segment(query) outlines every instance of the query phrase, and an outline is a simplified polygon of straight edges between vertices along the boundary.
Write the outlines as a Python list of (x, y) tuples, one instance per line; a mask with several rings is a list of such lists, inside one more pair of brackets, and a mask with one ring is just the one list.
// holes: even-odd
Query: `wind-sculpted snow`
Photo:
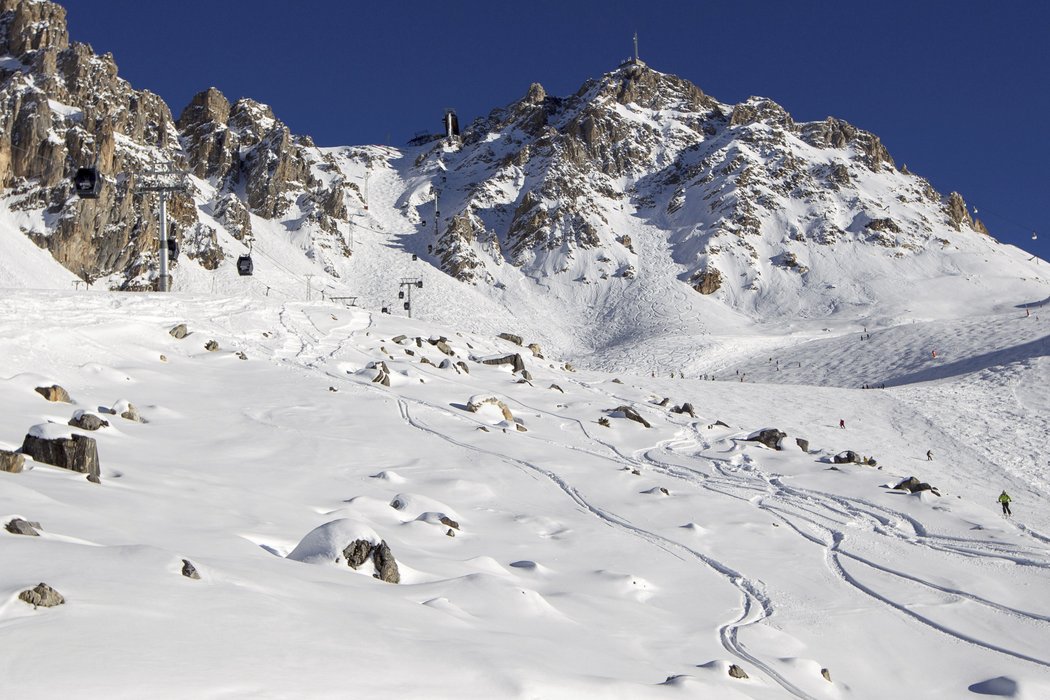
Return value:
[[(16, 450), (27, 432), (69, 434), (68, 418), (78, 411), (105, 413), (118, 400), (135, 405), (149, 422), (111, 418), (111, 426), (96, 432), (102, 483), (28, 459), (21, 473), (0, 473), (0, 521), (39, 522), (37, 538), (0, 530), (0, 639), (4, 639), (3, 690), (18, 697), (50, 697), (87, 688), (152, 697), (327, 697), (664, 697), (678, 690), (725, 698), (963, 697), (971, 693), (1038, 698), (1048, 690), (1050, 605), (1039, 593), (1050, 567), (1049, 468), (1042, 445), (1050, 419), (1045, 395), (1047, 319), (1012, 310), (968, 319), (752, 336), (739, 328), (681, 356), (685, 379), (641, 365), (638, 372), (569, 371), (557, 354), (522, 355), (532, 380), (473, 360), (507, 352), (507, 341), (442, 325), (321, 302), (69, 292), (11, 292), (0, 299), (0, 450)], [(355, 571), (343, 560), (352, 542), (387, 543), (401, 575), (398, 585), (376, 580), (371, 559)], [(35, 609), (16, 598), (42, 581), (63, 593), (65, 605)], [(496, 396), (528, 430), (519, 433), (501, 414), (471, 414), (468, 402)], [(942, 497), (891, 490), (908, 475), (934, 484)], [(107, 657), (122, 660), (119, 673), (74, 639), (95, 639), (102, 629)], [(764, 426), (786, 432), (779, 451), (745, 439)], [(470, 371), (438, 364), (445, 355), (428, 340), (446, 337)], [(33, 389), (58, 383), (75, 403), (51, 404)], [(877, 459), (877, 467), (831, 462), (844, 449)], [(722, 365), (715, 381), (695, 375), (714, 348)], [(652, 427), (617, 418), (598, 423), (621, 407), (633, 407)], [(1003, 519), (995, 498), (1004, 488), (1013, 496), (1014, 518)], [(400, 379), (387, 387), (372, 381), (376, 362)], [(860, 389), (875, 373), (886, 376), (887, 389)], [(181, 341), (167, 332), (179, 322), (190, 331)], [(200, 579), (182, 576), (183, 560), (191, 561)], [(696, 416), (669, 410), (688, 401)], [(937, 340), (938, 359), (920, 353)]]

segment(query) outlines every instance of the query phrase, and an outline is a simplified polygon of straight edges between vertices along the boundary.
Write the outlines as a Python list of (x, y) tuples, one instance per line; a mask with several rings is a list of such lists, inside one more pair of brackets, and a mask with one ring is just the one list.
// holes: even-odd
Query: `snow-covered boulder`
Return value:
[(100, 474), (99, 461), (96, 442), (93, 438), (78, 434), (72, 434), (68, 426), (52, 423), (34, 425), (25, 436), (21, 451), (37, 461), (78, 472), (87, 474), (97, 480)]
[(389, 547), (371, 527), (352, 519), (339, 519), (317, 527), (303, 538), (287, 558), (297, 561), (316, 564), (344, 563), (354, 570), (359, 570), (371, 561), (374, 577), (390, 583), (399, 583), (400, 575), (393, 555)]

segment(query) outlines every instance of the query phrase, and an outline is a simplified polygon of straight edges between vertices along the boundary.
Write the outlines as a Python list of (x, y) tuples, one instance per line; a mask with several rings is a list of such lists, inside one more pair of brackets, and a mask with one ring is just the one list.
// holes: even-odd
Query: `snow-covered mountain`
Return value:
[[(245, 97), (232, 103), (214, 88), (199, 93), (176, 119), (158, 96), (134, 89), (120, 78), (112, 56), (96, 56), (86, 44), (69, 43), (62, 6), (41, 0), (4, 0), (0, 5), (0, 178), (7, 189), (0, 215), (4, 245), (26, 249), (19, 231), (76, 276), (113, 289), (148, 289), (157, 281), (157, 197), (135, 189), (161, 165), (186, 170), (188, 189), (168, 205), (183, 255), (173, 270), (174, 290), (215, 293), (249, 290), (286, 297), (310, 294), (355, 297), (367, 308), (395, 308), (402, 278), (423, 278), (430, 292), (416, 295), (415, 313), (456, 325), (466, 316), (480, 332), (513, 327), (591, 366), (623, 369), (642, 359), (660, 369), (702, 371), (718, 365), (667, 366), (668, 345), (711, 344), (710, 329), (791, 322), (815, 331), (830, 317), (876, 327), (945, 313), (939, 299), (966, 300), (981, 309), (1050, 296), (1041, 262), (996, 241), (970, 215), (960, 194), (943, 195), (893, 161), (876, 136), (836, 119), (800, 124), (769, 98), (724, 105), (686, 81), (632, 60), (562, 99), (533, 84), (522, 99), (470, 124), (459, 138), (421, 137), (405, 148), (373, 147), (317, 148), (308, 137), (292, 135), (269, 108)], [(98, 201), (73, 197), (70, 175), (77, 166), (97, 162), (107, 182)], [(237, 278), (234, 260), (251, 250), (258, 267), (253, 278)], [(13, 264), (0, 262), (0, 278), (18, 280), (22, 275)], [(72, 276), (52, 266), (51, 285), (68, 286)]]
[[(163, 101), (120, 80), (113, 59), (69, 41), (61, 6), (42, 0), (0, 0), (0, 598), (0, 697), (215, 698), (930, 698), (1050, 696), (1050, 607), (1044, 594), (1050, 561), (1050, 401), (1050, 285), (1045, 264), (991, 238), (955, 194), (945, 197), (892, 161), (876, 137), (837, 120), (798, 125), (770, 99), (725, 106), (685, 81), (631, 61), (563, 99), (532, 85), (523, 99), (470, 124), (458, 138), (420, 137), (407, 147), (320, 147), (290, 132), (266, 105), (205, 89), (175, 119)], [(188, 189), (168, 202), (183, 253), (173, 268), (174, 293), (147, 293), (157, 278), (157, 200), (138, 186), (160, 167), (183, 168)], [(99, 200), (76, 200), (69, 179), (75, 166), (97, 162), (106, 180)], [(250, 251), (255, 275), (239, 276), (233, 262)], [(1013, 518), (1000, 516), (1000, 491), (1013, 495)], [(935, 489), (895, 489), (910, 476)]]

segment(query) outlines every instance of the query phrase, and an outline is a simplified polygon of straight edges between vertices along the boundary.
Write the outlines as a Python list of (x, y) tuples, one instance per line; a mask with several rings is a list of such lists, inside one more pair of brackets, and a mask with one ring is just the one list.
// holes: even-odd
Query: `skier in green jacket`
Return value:
[(1012, 515), (1009, 504), (1010, 504), (1011, 498), (1004, 489), (998, 499), (998, 500), (1002, 507), (1003, 512), (1004, 516), (1008, 516)]

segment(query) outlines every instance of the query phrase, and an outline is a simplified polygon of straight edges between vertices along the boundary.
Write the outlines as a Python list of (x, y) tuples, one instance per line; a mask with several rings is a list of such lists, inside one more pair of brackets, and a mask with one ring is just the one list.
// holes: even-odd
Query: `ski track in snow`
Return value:
[[(559, 425), (569, 440), (557, 443), (534, 432), (513, 435), (516, 439), (572, 453), (622, 469), (637, 469), (674, 479), (692, 491), (709, 494), (740, 509), (764, 512), (821, 552), (827, 573), (847, 589), (896, 614), (958, 642), (1049, 669), (1050, 657), (984, 639), (973, 631), (985, 620), (1008, 618), (1032, 637), (1050, 638), (1050, 615), (999, 601), (994, 596), (945, 584), (892, 564), (893, 548), (912, 550), (906, 561), (920, 560), (926, 552), (954, 561), (1013, 566), (1038, 573), (1050, 571), (1050, 536), (1024, 523), (1015, 526), (1031, 544), (938, 534), (911, 513), (867, 498), (816, 490), (794, 483), (796, 477), (764, 466), (766, 449), (742, 442), (741, 430), (731, 427), (712, 429), (708, 421), (666, 413), (666, 409), (638, 403), (631, 387), (566, 374), (562, 382), (575, 393), (606, 398), (611, 406), (627, 404), (671, 424), (677, 433), (648, 446), (625, 448), (586, 421), (521, 396), (505, 397), (514, 410)], [(429, 424), (430, 413), (474, 424), (465, 414), (373, 384), (340, 368), (339, 362), (376, 360), (373, 316), (357, 310), (343, 312), (323, 304), (285, 302), (275, 307), (270, 337), (260, 341), (257, 329), (240, 327), (233, 318), (247, 306), (231, 299), (208, 322), (240, 341), (248, 352), (270, 353), (274, 365), (327, 377), (340, 386), (383, 398), (406, 426), (468, 452), (484, 456), (551, 484), (580, 510), (608, 526), (682, 562), (696, 562), (736, 590), (740, 601), (737, 617), (718, 624), (717, 635), (724, 650), (796, 698), (816, 698), (778, 668), (779, 659), (749, 648), (741, 636), (746, 629), (776, 620), (779, 600), (745, 559), (739, 564), (683, 543), (604, 504), (591, 488), (552, 468), (461, 439)], [(970, 391), (965, 381), (924, 386), (925, 397), (899, 389), (870, 397), (894, 408), (889, 427), (903, 438), (914, 431), (939, 436), (938, 452), (974, 451), (979, 455), (971, 470), (1003, 465), (1011, 487), (1043, 478), (1024, 458), (1001, 460), (1003, 455), (952, 429), (974, 418), (965, 402), (944, 397)], [(1020, 383), (1021, 369), (1046, 373), (1046, 362), (986, 373), (976, 380), (1000, 388), (992, 399), (1003, 403), (991, 428), (1022, 422), (1030, 432), (1019, 443), (1034, 451), (1046, 419), (1038, 410), (1042, 396)], [(84, 353), (131, 366), (137, 357), (92, 337), (126, 312), (116, 307), (72, 329)], [(910, 588), (968, 603), (970, 613), (962, 624), (947, 623), (941, 610), (911, 604), (883, 591)], [(474, 393), (467, 379), (429, 365), (411, 364), (417, 375)], [(76, 308), (56, 307), (56, 322), (80, 320)], [(925, 410), (932, 394), (935, 402), (952, 407), (952, 415)], [(658, 316), (657, 304), (643, 292), (640, 302)], [(259, 415), (253, 419), (278, 429), (275, 420)], [(161, 326), (169, 316), (146, 319)], [(48, 355), (48, 362), (61, 364), (61, 358)]]
[[(981, 540), (962, 540), (936, 537), (928, 534), (920, 523), (906, 514), (867, 501), (851, 499), (826, 493), (816, 493), (786, 485), (781, 477), (764, 475), (749, 459), (744, 469), (728, 462), (714, 463), (716, 471), (741, 491), (762, 491), (760, 499), (731, 494), (709, 486), (707, 476), (693, 469), (683, 472), (673, 466), (654, 459), (648, 450), (643, 457), (658, 471), (720, 493), (745, 500), (775, 514), (802, 537), (824, 548), (829, 566), (842, 581), (887, 606), (956, 639), (1050, 668), (1050, 657), (1040, 658), (986, 642), (937, 623), (904, 605), (878, 593), (847, 572), (840, 559), (844, 557), (877, 570), (940, 592), (963, 598), (995, 611), (1029, 622), (1050, 623), (1050, 616), (1023, 611), (955, 588), (949, 588), (872, 561), (847, 550), (848, 538), (843, 527), (849, 523), (868, 523), (871, 531), (883, 536), (893, 537), (913, 545), (967, 557), (1002, 558), (1021, 565), (1050, 569), (1050, 553), (1036, 547), (1020, 553), (1014, 547), (990, 545)], [(822, 537), (807, 532), (800, 522), (819, 530)], [(897, 523), (906, 523), (911, 532), (900, 532)], [(767, 490), (755, 487), (755, 479), (767, 485)], [(1044, 634), (1050, 635), (1050, 624), (1046, 624)]]

